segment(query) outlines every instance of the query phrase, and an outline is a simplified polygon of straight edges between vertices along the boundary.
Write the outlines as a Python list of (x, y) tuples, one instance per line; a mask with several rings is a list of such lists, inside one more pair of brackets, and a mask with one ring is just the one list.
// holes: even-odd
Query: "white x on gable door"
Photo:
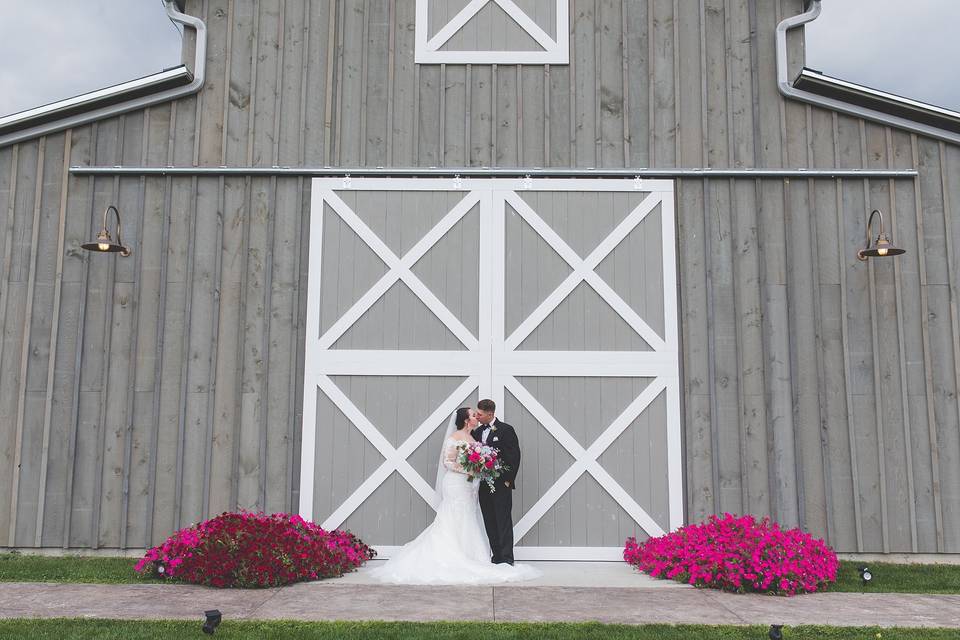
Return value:
[(329, 528), (348, 528), (387, 556), (432, 522), (437, 499), (433, 488), (442, 434), (454, 409), (487, 396), (496, 400), (499, 418), (517, 427), (523, 457), (514, 498), (516, 556), (521, 559), (620, 559), (624, 538), (656, 536), (683, 524), (683, 504), (673, 183), (666, 181), (591, 179), (336, 179), (313, 179), (310, 238), (300, 499), (300, 514)]

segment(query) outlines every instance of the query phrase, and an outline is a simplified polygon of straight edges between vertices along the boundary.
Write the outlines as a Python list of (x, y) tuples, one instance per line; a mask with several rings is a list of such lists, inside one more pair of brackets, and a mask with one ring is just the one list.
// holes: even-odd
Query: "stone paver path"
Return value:
[(396, 586), (373, 584), (366, 576), (368, 568), (345, 578), (265, 590), (224, 590), (186, 585), (139, 584), (123, 585), (0, 583), (0, 617), (87, 617), (133, 619), (199, 619), (204, 609), (219, 608), (227, 619), (372, 620), (411, 621), (460, 620), (493, 621), (593, 621), (634, 624), (653, 623), (752, 624), (935, 627), (960, 628), (960, 595), (880, 594), (825, 593), (788, 598), (729, 594), (711, 590), (700, 590), (631, 573), (625, 565), (617, 563), (538, 563), (545, 575), (541, 579), (524, 584), (487, 587)]

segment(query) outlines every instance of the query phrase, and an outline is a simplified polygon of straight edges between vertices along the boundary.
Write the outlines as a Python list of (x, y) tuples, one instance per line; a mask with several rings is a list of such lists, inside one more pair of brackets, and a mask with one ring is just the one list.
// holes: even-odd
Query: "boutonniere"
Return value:
[(490, 425), (490, 430), (491, 432), (495, 432), (497, 431), (497, 427), (494, 425)]

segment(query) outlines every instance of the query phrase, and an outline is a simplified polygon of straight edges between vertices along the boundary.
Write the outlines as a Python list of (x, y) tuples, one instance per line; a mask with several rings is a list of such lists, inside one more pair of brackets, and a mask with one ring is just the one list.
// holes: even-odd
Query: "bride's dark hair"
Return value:
[(463, 428), (469, 419), (470, 415), (470, 407), (462, 407), (457, 409), (455, 420), (455, 424), (458, 430)]

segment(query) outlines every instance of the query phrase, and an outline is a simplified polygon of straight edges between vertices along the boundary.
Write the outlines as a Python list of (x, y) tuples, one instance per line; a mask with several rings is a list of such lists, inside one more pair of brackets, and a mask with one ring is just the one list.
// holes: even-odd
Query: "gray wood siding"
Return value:
[[(697, 167), (917, 167), (919, 180), (680, 180), (677, 197), (687, 520), (725, 511), (769, 514), (788, 525), (801, 524), (843, 551), (960, 552), (960, 316), (958, 312), (960, 148), (779, 98), (775, 81), (774, 28), (781, 18), (801, 12), (802, 0), (572, 0), (570, 65), (413, 65), (414, 1), (190, 0), (186, 7), (209, 25), (208, 80), (197, 96), (0, 149), (0, 498), (0, 546), (139, 547), (155, 544), (175, 529), (228, 508), (296, 510), (310, 185), (301, 178), (76, 177), (64, 170), (70, 165)], [(862, 264), (854, 258), (869, 210), (879, 207), (906, 256)], [(121, 209), (132, 258), (93, 256), (78, 248), (98, 230), (103, 209), (112, 202)], [(613, 544), (626, 532), (599, 528), (581, 539)], [(568, 500), (591, 500), (595, 487), (577, 486)], [(548, 520), (530, 535), (549, 543)], [(797, 36), (790, 42), (794, 63), (803, 57)], [(409, 519), (412, 533), (426, 513)]]

